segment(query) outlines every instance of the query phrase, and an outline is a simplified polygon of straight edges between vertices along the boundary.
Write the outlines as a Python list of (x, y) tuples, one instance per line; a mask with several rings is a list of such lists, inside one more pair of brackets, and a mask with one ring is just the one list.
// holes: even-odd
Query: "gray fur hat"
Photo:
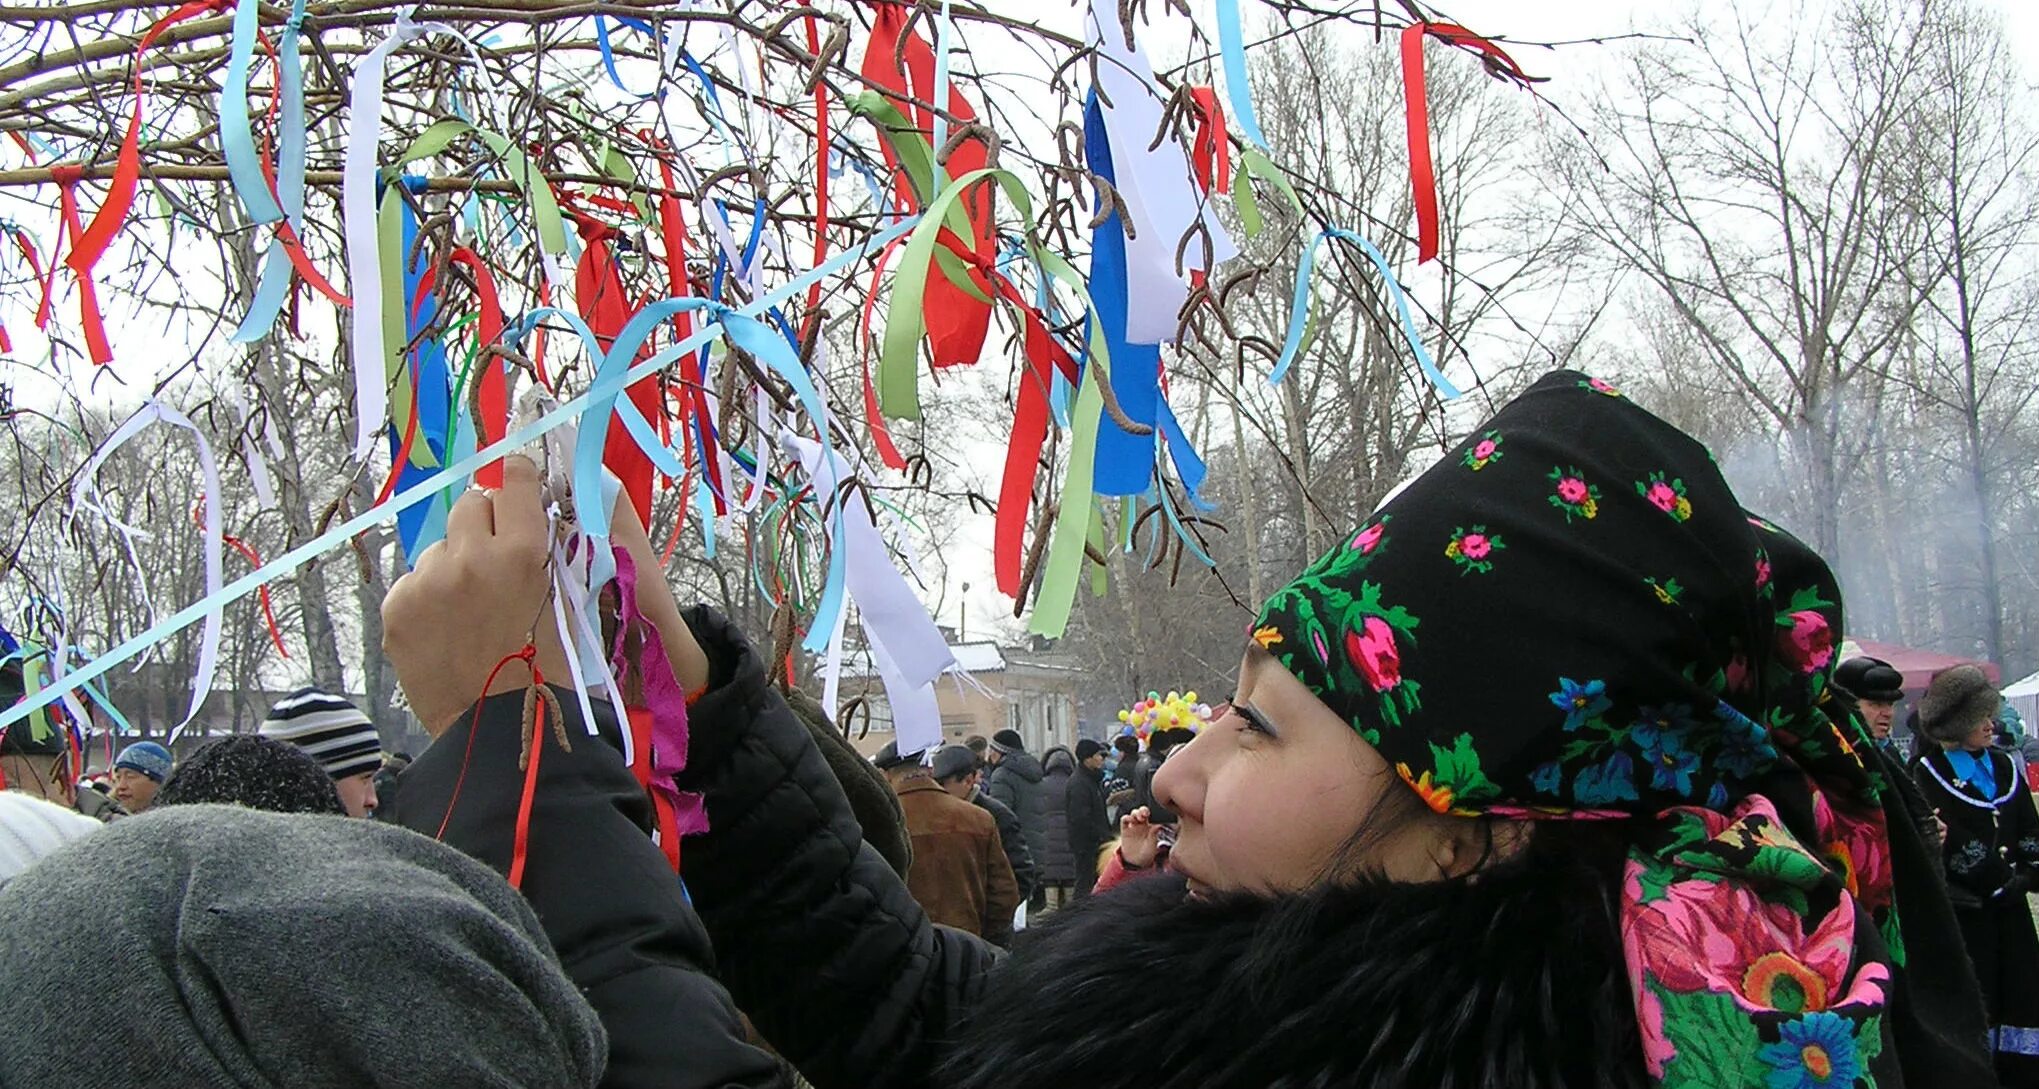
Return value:
[(562, 969), (532, 909), (499, 875), (456, 850), (400, 828), (335, 816), (283, 815), (230, 806), (183, 805), (120, 820), (51, 854), (0, 889), (0, 932), (12, 936), (0, 964), (0, 991), (19, 1012), (0, 1039), (0, 1084), (180, 1089), (199, 1085), (268, 1085), (320, 1089), (373, 1085), (492, 1086), (562, 1089), (596, 1086), (606, 1063), (606, 1038), (594, 1011)]
[(1952, 742), (1960, 740), (1978, 723), (1992, 719), (2002, 702), (2002, 696), (1979, 666), (1961, 665), (1944, 670), (1934, 676), (1918, 706), (1919, 729), (1932, 740)]

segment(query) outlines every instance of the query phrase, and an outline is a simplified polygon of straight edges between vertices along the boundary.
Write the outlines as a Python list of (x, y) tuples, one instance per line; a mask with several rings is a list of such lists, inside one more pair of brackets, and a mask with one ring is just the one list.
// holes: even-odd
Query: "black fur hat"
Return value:
[(1903, 674), (1881, 659), (1860, 655), (1843, 662), (1837, 667), (1834, 677), (1834, 684), (1858, 700), (1893, 703), (1903, 699)]

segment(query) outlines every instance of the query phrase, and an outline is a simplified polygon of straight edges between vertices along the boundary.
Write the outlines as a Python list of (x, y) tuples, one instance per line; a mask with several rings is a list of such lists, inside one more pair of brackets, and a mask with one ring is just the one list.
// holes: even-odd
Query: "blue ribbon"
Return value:
[[(403, 292), (400, 303), (404, 308), (407, 341), (416, 342), (409, 359), (415, 382), (414, 401), (417, 433), (413, 445), (421, 441), (438, 464), (444, 466), (448, 447), (451, 408), (450, 379), (443, 343), (436, 337), (419, 340), (419, 334), (433, 324), (440, 309), (436, 291), (427, 292), (414, 308), (427, 266), (421, 253), (412, 260), (420, 227), (411, 203), (403, 200), (400, 207), (406, 265), (402, 276)], [(423, 550), (445, 535), (445, 518), (451, 501), (437, 501), (405, 510), (398, 515), (398, 539), (407, 563), (413, 566)], [(428, 479), (436, 474), (408, 459), (397, 466), (399, 488)], [(391, 421), (389, 432), (392, 461), (397, 458), (409, 420)], [(423, 178), (404, 178), (405, 186), (422, 192)], [(445, 486), (450, 489), (463, 485), (465, 481), (451, 481)]]
[[(594, 17), (600, 55), (607, 73), (617, 88), (641, 101), (657, 98), (663, 93), (663, 86), (657, 87), (652, 92), (642, 93), (633, 91), (624, 83), (617, 68), (606, 18), (603, 14), (597, 13)], [(625, 27), (637, 30), (653, 38), (662, 47), (662, 38), (647, 23), (633, 18), (619, 16), (616, 21)]]
[[(62, 687), (52, 687), (0, 713), (0, 730), (57, 701), (65, 690), (76, 690), (208, 615), (210, 611), (237, 600), (407, 508), (426, 501), (487, 464), (521, 450), (550, 431), (592, 412), (594, 402), (606, 396), (610, 401), (631, 382), (655, 372), (720, 335), (720, 327), (711, 322), (691, 336), (615, 376), (596, 380), (586, 391), (485, 448), (466, 455), (423, 482), (401, 489), (387, 502), (356, 514), (139, 633), (67, 676)], [(750, 315), (794, 297), (810, 286), (910, 232), (918, 224), (917, 216), (874, 233), (861, 244), (844, 249), (820, 265), (734, 312)]]
[(1220, 44), (1225, 75), (1227, 96), (1234, 116), (1248, 140), (1264, 152), (1269, 150), (1269, 144), (1259, 128), (1250, 93), (1238, 0), (1216, 0)]
[(1410, 305), (1386, 259), (1374, 245), (1356, 233), (1342, 228), (1330, 227), (1320, 232), (1305, 249), (1300, 259), (1296, 286), (1292, 301), (1288, 333), (1281, 354), (1269, 377), (1270, 386), (1282, 380), (1301, 347), (1310, 289), (1310, 278), (1317, 248), (1328, 238), (1336, 238), (1357, 246), (1372, 262), (1384, 280), (1397, 311), (1405, 338), (1426, 378), (1438, 389), (1443, 399), (1449, 401), (1462, 396), (1461, 391), (1444, 376), (1423, 342)]
[[(1160, 345), (1128, 343), (1126, 336), (1128, 301), (1126, 239), (1123, 221), (1115, 210), (1094, 232), (1089, 284), (1094, 311), (1091, 319), (1099, 324), (1111, 363), (1108, 380), (1121, 410), (1135, 423), (1154, 426), (1159, 398)], [(1153, 487), (1156, 457), (1157, 433), (1135, 434), (1109, 422), (1099, 424), (1093, 487), (1100, 496), (1140, 495)], [(1085, 150), (1091, 171), (1109, 182), (1116, 181), (1099, 100), (1093, 90), (1085, 109)]]

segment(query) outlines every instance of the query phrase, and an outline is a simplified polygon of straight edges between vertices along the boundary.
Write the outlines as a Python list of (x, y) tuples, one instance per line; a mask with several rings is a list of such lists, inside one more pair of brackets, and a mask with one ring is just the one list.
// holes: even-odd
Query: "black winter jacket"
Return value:
[(1018, 816), (1010, 807), (990, 796), (980, 786), (971, 796), (971, 802), (992, 815), (999, 834), (1001, 845), (1013, 872), (1020, 901), (1026, 902), (1041, 882), (1038, 861), (1030, 848)]
[[(589, 736), (573, 695), (560, 692), (571, 752), (547, 734), (531, 816), (522, 889), (569, 974), (598, 1013), (610, 1039), (604, 1087), (781, 1086), (788, 1081), (774, 1057), (749, 1043), (729, 994), (712, 978), (713, 960), (707, 932), (685, 901), (669, 863), (649, 838), (650, 808), (643, 790), (607, 738), (617, 737), (606, 703), (594, 704), (605, 739)], [(385, 819), (453, 846), (508, 876), (524, 774), (519, 768), (522, 691), (492, 697), (481, 703), (478, 727), (471, 711), (427, 749), (403, 774), (403, 789)], [(787, 713), (787, 728), (806, 733)]]
[[(1625, 850), (1619, 827), (1543, 825), (1521, 858), (1465, 879), (1422, 885), (1328, 886), (1270, 901), (1246, 896), (1189, 897), (1173, 875), (1147, 876), (1053, 914), (1021, 935), (1007, 960), (977, 938), (930, 925), (899, 879), (860, 839), (841, 790), (740, 636), (719, 617), (698, 608), (687, 617), (712, 662), (715, 687), (693, 709), (692, 753), (678, 785), (705, 793), (711, 829), (685, 847), (687, 881), (721, 959), (721, 976), (761, 1031), (818, 1089), (1092, 1089), (1347, 1086), (1507, 1086), (1511, 1089), (1620, 1089), (1648, 1084), (1620, 945), (1616, 897)], [(1954, 970), (1902, 996), (1893, 1022), (1897, 1059), (1879, 1064), (1879, 1085), (1989, 1084), (1949, 1081), (1940, 1075), (1970, 1076), (1982, 1052), (1972, 976)], [(1898, 803), (1892, 810), (1899, 882), (1919, 878), (1923, 854)], [(1947, 926), (1945, 895), (1922, 898), (1921, 924)]]
[(1050, 853), (1048, 826), (1049, 818), (1048, 793), (1044, 770), (1039, 760), (1029, 753), (1015, 752), (1002, 757), (1001, 762), (987, 772), (984, 788), (987, 793), (1013, 810), (1019, 817), (1029, 849), (1037, 867), (1043, 867)]
[(1076, 869), (1070, 848), (1069, 823), (1067, 809), (1067, 785), (1077, 765), (1073, 754), (1066, 746), (1056, 746), (1047, 750), (1042, 759), (1045, 771), (1043, 783), (1047, 813), (1045, 855), (1042, 861), (1043, 882), (1050, 885), (1068, 885), (1074, 881)]

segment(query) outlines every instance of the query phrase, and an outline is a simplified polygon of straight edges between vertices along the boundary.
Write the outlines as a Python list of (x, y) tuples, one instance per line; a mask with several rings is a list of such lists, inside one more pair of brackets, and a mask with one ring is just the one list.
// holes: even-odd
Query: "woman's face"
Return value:
[(1994, 722), (1989, 719), (1983, 719), (1974, 726), (1963, 739), (1964, 747), (1972, 751), (1978, 751), (1990, 747), (1994, 737)]
[(1248, 651), (1233, 707), (1189, 744), (1176, 748), (1152, 779), (1156, 800), (1181, 818), (1169, 865), (1188, 878), (1192, 891), (1245, 891), (1268, 893), (1301, 890), (1328, 878), (1340, 852), (1390, 791), (1403, 791), (1379, 812), (1397, 814), (1392, 830), (1363, 861), (1393, 881), (1431, 881), (1452, 873), (1477, 821), (1438, 815), (1419, 803), (1379, 753), (1270, 656), (1256, 646)]

